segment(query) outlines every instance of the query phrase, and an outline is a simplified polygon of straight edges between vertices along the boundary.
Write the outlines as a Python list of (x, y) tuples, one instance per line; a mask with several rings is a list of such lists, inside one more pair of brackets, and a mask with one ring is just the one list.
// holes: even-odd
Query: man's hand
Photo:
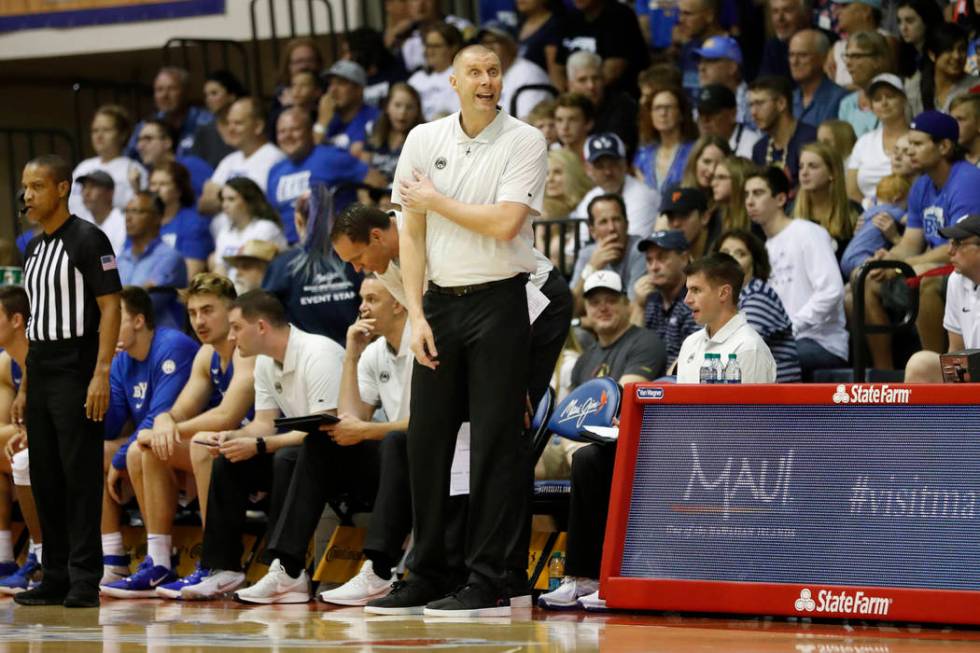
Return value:
[(646, 274), (638, 279), (634, 285), (634, 301), (638, 306), (643, 307), (645, 306), (650, 295), (654, 292), (655, 288), (651, 274)]
[(86, 415), (88, 419), (98, 422), (102, 421), (108, 408), (110, 391), (109, 376), (108, 372), (102, 373), (97, 371), (93, 376), (88, 387), (87, 395), (85, 405)]
[(27, 448), (27, 434), (25, 430), (21, 429), (10, 438), (8, 440), (4, 449), (4, 452), (8, 460), (12, 462), (12, 458), (20, 451)]
[(346, 344), (346, 353), (356, 359), (360, 357), (367, 345), (372, 341), (376, 320), (372, 318), (360, 318), (347, 329)]
[(896, 222), (887, 213), (878, 213), (872, 219), (873, 225), (879, 229), (886, 239), (894, 245), (900, 241), (901, 237), (898, 230)]
[(245, 461), (257, 455), (258, 451), (257, 438), (251, 437), (242, 437), (238, 438), (226, 439), (218, 446), (218, 452), (232, 463)]
[(121, 488), (121, 482), (124, 477), (124, 473), (117, 469), (112, 465), (110, 463), (107, 475), (107, 490), (110, 496), (116, 503), (121, 505), (123, 502)]
[(321, 431), (326, 432), (337, 445), (342, 446), (350, 446), (355, 445), (367, 439), (367, 423), (353, 416), (342, 414), (340, 416), (340, 422), (333, 424), (324, 424), (319, 427)]
[(589, 264), (596, 270), (599, 270), (611, 263), (617, 262), (623, 258), (624, 252), (624, 245), (619, 239), (617, 234), (610, 234), (597, 243), (597, 247), (590, 258)]
[(230, 432), (224, 431), (222, 432), (201, 432), (194, 436), (193, 441), (197, 446), (206, 448), (213, 459), (220, 455), (220, 445), (229, 439)]
[(142, 179), (139, 168), (133, 165), (128, 171), (128, 180), (134, 191), (140, 191), (141, 189)]
[(336, 105), (334, 100), (330, 93), (324, 93), (319, 100), (317, 122), (325, 128), (332, 119), (336, 111)]
[(424, 212), (431, 209), (434, 202), (440, 195), (429, 178), (417, 170), (413, 170), (413, 181), (399, 180), (399, 187), (403, 210), (410, 210), (420, 212)]
[(163, 461), (167, 461), (174, 453), (175, 445), (183, 441), (176, 424), (170, 418), (169, 423), (163, 424), (153, 430), (150, 434), (150, 446), (156, 456)]
[(436, 359), (438, 355), (435, 345), (433, 333), (427, 321), (423, 316), (412, 320), (412, 350), (420, 364), (431, 369), (435, 370), (439, 363)]
[(22, 385), (11, 405), (10, 412), (11, 422), (18, 425), (23, 425), (26, 411), (26, 393)]

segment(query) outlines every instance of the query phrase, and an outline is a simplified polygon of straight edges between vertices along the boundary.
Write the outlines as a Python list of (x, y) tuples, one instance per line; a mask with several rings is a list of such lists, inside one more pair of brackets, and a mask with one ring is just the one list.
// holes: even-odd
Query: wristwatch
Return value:
[(263, 454), (267, 453), (267, 445), (265, 439), (262, 437), (258, 437), (256, 440), (257, 454)]

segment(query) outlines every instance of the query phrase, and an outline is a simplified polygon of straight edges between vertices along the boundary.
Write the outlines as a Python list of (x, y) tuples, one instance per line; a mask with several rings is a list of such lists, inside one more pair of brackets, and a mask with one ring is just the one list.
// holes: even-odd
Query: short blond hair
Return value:
[(876, 189), (876, 193), (878, 200), (884, 203), (894, 204), (905, 200), (910, 192), (911, 185), (908, 179), (903, 176), (895, 174), (891, 174), (882, 178), (877, 185)]

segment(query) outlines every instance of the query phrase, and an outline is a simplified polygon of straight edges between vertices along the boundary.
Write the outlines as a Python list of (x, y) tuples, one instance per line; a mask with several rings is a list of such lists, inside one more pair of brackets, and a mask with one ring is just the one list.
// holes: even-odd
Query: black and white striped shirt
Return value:
[(27, 244), (25, 251), (24, 284), (30, 301), (31, 313), (27, 327), (28, 339), (33, 342), (52, 342), (84, 337), (97, 338), (100, 316), (96, 297), (121, 291), (121, 286), (115, 258), (109, 239), (98, 227), (72, 215), (58, 230), (49, 235), (42, 231)]

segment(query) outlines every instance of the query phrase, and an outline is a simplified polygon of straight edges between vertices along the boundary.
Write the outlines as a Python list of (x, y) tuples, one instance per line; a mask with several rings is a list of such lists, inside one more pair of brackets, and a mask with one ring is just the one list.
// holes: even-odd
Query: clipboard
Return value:
[(323, 413), (311, 415), (295, 417), (282, 417), (274, 419), (274, 424), (278, 428), (290, 431), (299, 431), (311, 434), (319, 431), (319, 427), (323, 424), (334, 424), (340, 421), (338, 417), (328, 414)]

